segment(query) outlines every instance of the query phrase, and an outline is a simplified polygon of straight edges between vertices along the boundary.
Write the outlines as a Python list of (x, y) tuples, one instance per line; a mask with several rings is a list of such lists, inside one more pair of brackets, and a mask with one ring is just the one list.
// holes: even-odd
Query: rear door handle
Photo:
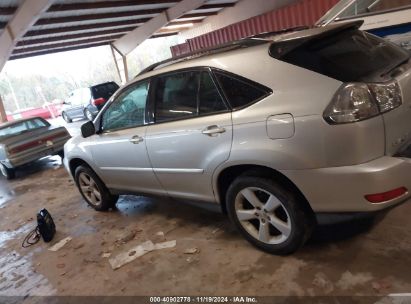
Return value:
[(211, 125), (213, 126), (209, 126), (202, 130), (202, 134), (204, 134), (210, 136), (216, 135), (219, 134), (226, 132), (226, 129), (222, 127), (220, 127), (216, 125)]
[(141, 137), (137, 135), (136, 135), (132, 137), (129, 141), (134, 144), (138, 144), (142, 142), (143, 142), (144, 139)]

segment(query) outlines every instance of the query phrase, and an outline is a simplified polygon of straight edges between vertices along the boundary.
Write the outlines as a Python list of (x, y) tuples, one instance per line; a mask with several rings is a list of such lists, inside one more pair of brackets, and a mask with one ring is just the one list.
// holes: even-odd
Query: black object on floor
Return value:
[(29, 247), (35, 244), (39, 241), (41, 236), (45, 242), (50, 242), (54, 236), (56, 231), (55, 224), (51, 215), (46, 209), (42, 209), (37, 215), (37, 224), (36, 228), (29, 233), (24, 239), (22, 245), (23, 249)]

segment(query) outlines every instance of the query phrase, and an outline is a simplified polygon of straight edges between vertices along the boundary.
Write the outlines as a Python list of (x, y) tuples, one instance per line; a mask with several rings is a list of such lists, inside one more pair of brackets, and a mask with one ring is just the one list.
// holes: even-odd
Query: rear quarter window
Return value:
[(223, 92), (226, 98), (231, 106), (234, 110), (242, 108), (252, 104), (271, 94), (272, 91), (268, 88), (253, 81), (247, 79), (240, 76), (231, 74), (225, 72), (217, 71), (213, 71)]

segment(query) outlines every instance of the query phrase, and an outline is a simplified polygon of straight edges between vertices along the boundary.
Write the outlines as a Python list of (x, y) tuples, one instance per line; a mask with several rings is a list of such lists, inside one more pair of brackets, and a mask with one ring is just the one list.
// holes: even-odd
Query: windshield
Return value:
[(32, 130), (50, 126), (49, 125), (46, 121), (45, 121), (39, 118), (35, 118), (35, 119), (24, 121), (18, 122), (4, 127), (0, 127), (0, 139), (7, 137), (18, 135)]
[[(395, 68), (409, 60), (410, 54), (405, 50), (389, 42), (362, 31), (358, 30), (348, 30), (333, 35), (320, 38), (307, 38), (306, 42), (296, 41), (296, 47), (291, 47), (289, 51), (277, 58), (281, 60), (322, 74), (344, 82), (367, 81), (381, 81), (383, 76), (391, 71)], [(272, 55), (279, 46), (273, 44), (270, 51)]]

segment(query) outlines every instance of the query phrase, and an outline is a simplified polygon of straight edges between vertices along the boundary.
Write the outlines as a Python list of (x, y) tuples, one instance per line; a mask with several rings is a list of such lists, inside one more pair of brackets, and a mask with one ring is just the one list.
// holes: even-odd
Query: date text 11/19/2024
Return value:
[(255, 297), (247, 297), (239, 296), (227, 297), (223, 296), (219, 297), (211, 296), (196, 296), (192, 297), (188, 296), (173, 296), (169, 297), (150, 297), (150, 303), (259, 303)]

